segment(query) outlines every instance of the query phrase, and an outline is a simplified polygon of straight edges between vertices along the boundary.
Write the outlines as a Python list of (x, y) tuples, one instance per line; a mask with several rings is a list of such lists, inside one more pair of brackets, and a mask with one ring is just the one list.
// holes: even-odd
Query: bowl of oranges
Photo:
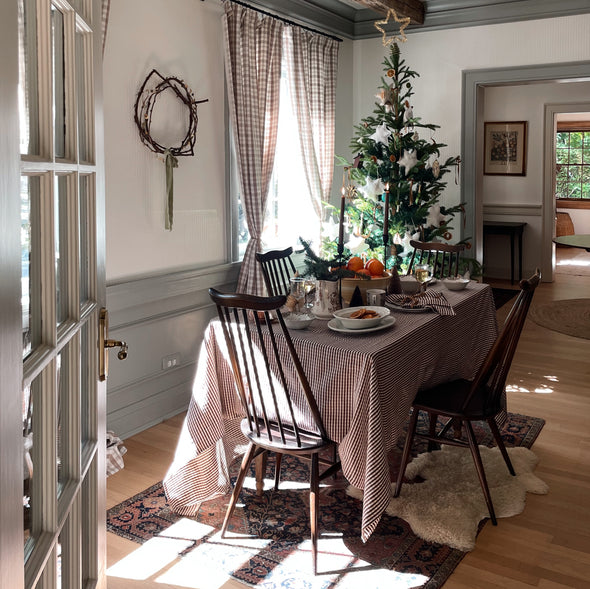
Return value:
[(385, 270), (383, 263), (379, 260), (375, 258), (368, 259), (366, 262), (359, 256), (353, 256), (347, 263), (346, 269), (355, 272), (358, 276), (341, 279), (341, 291), (343, 303), (348, 306), (356, 288), (358, 285), (364, 305), (368, 304), (366, 294), (367, 289), (382, 289), (387, 290), (391, 274)]

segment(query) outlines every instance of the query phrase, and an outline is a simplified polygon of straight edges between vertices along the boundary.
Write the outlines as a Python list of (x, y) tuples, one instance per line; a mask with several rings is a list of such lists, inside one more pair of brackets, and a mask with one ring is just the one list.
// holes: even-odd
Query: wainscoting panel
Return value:
[(129, 350), (127, 359), (121, 362), (116, 358), (116, 350), (110, 350), (107, 404), (107, 427), (123, 439), (185, 410), (189, 401), (199, 352), (205, 328), (216, 312), (208, 295), (208, 288), (213, 287), (226, 292), (234, 292), (240, 264), (228, 264), (213, 268), (185, 271), (149, 277), (134, 278), (107, 286), (107, 301), (110, 319), (109, 338), (128, 342)]

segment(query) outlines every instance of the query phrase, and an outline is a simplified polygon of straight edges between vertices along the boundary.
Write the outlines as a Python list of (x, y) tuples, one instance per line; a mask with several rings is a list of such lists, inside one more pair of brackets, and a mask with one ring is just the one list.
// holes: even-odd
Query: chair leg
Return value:
[(490, 516), (493, 525), (497, 525), (497, 522), (489, 489), (477, 442), (472, 427), (471, 422), (466, 421), (465, 426), (470, 448), (475, 465), (488, 509)]
[(503, 441), (496, 422), (493, 417), (487, 420), (487, 421), (494, 438), (507, 466), (509, 471), (512, 476), (515, 476), (515, 472), (512, 464), (507, 452), (505, 445)]
[(318, 520), (319, 498), (319, 458), (317, 453), (312, 454), (311, 469), (310, 492), (310, 522), (312, 549), (313, 569), (313, 574), (317, 575), (317, 554), (318, 532)]
[(239, 474), (234, 487), (221, 530), (221, 537), (224, 538), (231, 517), (233, 513), (248, 470), (250, 463), (253, 459), (256, 447), (253, 443), (250, 443), (242, 461)]
[(275, 456), (275, 468), (274, 489), (278, 490), (280, 479), (280, 471), (281, 467), (282, 455), (281, 453), (276, 453)]
[(395, 489), (393, 496), (398, 497), (400, 493), (403, 479), (407, 465), (408, 464), (414, 436), (416, 429), (419, 411), (417, 409), (413, 409), (408, 427), (408, 431), (405, 443)]

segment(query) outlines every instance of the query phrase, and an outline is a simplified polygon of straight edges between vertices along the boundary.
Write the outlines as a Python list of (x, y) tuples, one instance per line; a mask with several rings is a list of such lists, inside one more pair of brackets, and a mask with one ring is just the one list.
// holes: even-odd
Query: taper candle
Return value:
[(342, 196), (341, 197), (341, 203), (340, 214), (339, 229), (338, 252), (339, 256), (343, 253), (344, 247), (343, 241), (344, 233), (344, 225), (345, 203), (345, 195), (346, 191), (343, 185), (341, 192)]

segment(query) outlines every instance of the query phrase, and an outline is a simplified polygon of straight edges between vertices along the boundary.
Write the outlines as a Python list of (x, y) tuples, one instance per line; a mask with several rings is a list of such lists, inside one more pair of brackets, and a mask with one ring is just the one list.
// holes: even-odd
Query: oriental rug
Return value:
[(578, 338), (590, 339), (590, 299), (565, 299), (532, 306), (529, 312), (529, 316), (534, 322), (543, 327)]
[[(231, 523), (228, 537), (222, 539), (219, 534), (230, 495), (202, 503), (198, 517), (188, 518), (171, 513), (160, 482), (107, 511), (107, 526), (109, 531), (138, 543), (173, 542), (181, 562), (200, 576), (211, 574), (232, 577), (248, 586), (268, 589), (291, 588), (304, 589), (420, 587), (424, 589), (434, 589), (442, 586), (466, 553), (446, 545), (419, 539), (403, 519), (384, 514), (378, 527), (365, 544), (360, 537), (362, 502), (346, 494), (348, 483), (344, 478), (326, 479), (320, 493), (318, 561), (318, 576), (311, 573), (310, 534), (308, 522), (309, 499), (307, 463), (285, 455), (281, 472), (281, 486), (274, 492), (270, 479), (262, 498), (255, 495), (254, 473), (243, 490)], [(507, 446), (530, 448), (544, 425), (543, 419), (510, 413), (501, 433)], [(493, 446), (492, 434), (482, 426), (475, 431), (481, 444)], [(391, 476), (394, 481), (401, 449), (391, 452)], [(416, 440), (414, 449), (416, 454), (426, 451), (426, 442)], [(234, 467), (234, 477), (240, 465), (238, 460)], [(161, 582), (173, 583), (163, 575)]]

